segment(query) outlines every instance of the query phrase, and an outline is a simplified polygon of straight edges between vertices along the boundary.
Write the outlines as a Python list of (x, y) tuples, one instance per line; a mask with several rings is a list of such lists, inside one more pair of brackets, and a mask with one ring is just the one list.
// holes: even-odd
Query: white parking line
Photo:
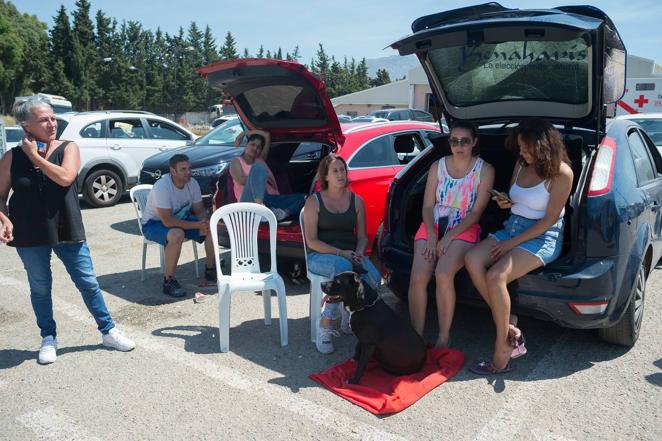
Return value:
[[(191, 368), (213, 379), (252, 395), (258, 400), (272, 406), (280, 407), (320, 425), (332, 430), (349, 439), (356, 439), (373, 441), (401, 441), (407, 439), (398, 435), (383, 431), (373, 426), (355, 420), (348, 416), (294, 395), (285, 387), (268, 383), (256, 382), (217, 362), (202, 357), (190, 355), (182, 349), (165, 343), (148, 333), (121, 325), (120, 327), (136, 342), (138, 351), (145, 350), (156, 353), (161, 358), (166, 358)], [(86, 323), (92, 320), (89, 313), (74, 305), (59, 298), (53, 308), (58, 312), (65, 315), (73, 320)], [(10, 286), (24, 290), (29, 290), (28, 284), (19, 280), (0, 275), (0, 285)]]
[(100, 439), (89, 434), (79, 425), (69, 417), (56, 411), (53, 407), (46, 407), (46, 408), (21, 415), (16, 418), (19, 423), (33, 431), (38, 437), (58, 441), (100, 441)]
[[(522, 421), (527, 421), (532, 402), (536, 402), (540, 396), (544, 396), (544, 388), (553, 382), (548, 381), (544, 382), (539, 379), (545, 377), (545, 373), (548, 373), (558, 366), (558, 356), (554, 350), (567, 343), (570, 334), (566, 332), (549, 349), (544, 357), (540, 360), (532, 371), (522, 380), (515, 393), (510, 396), (499, 412), (480, 430), (474, 439), (476, 441), (507, 440), (512, 440), (523, 427)], [(539, 439), (561, 441), (565, 438), (555, 438), (544, 437)]]

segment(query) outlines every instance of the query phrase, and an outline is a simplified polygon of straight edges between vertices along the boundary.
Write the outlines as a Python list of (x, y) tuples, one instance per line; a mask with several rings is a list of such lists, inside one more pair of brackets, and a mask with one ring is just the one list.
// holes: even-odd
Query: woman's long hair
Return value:
[(519, 150), (518, 139), (525, 143), (528, 151), (533, 158), (533, 165), (537, 174), (546, 180), (554, 177), (560, 173), (560, 166), (562, 162), (571, 165), (561, 134), (550, 122), (541, 118), (528, 118), (521, 121), (517, 127), (513, 128), (510, 134), (506, 140), (506, 146), (519, 156)]

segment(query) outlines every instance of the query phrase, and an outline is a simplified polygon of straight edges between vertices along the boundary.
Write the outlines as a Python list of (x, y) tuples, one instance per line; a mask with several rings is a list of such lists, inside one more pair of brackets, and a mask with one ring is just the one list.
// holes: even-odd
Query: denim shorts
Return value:
[[(156, 242), (164, 246), (167, 246), (167, 235), (170, 229), (163, 224), (160, 220), (150, 219), (142, 227), (143, 234), (146, 239)], [(185, 238), (189, 240), (193, 240), (199, 243), (205, 242), (205, 237), (200, 235), (199, 229), (184, 229)], [(199, 220), (196, 216), (189, 215), (182, 220), (195, 222)]]
[[(530, 240), (516, 246), (533, 254), (541, 260), (544, 266), (558, 258), (562, 250), (564, 222), (562, 217), (558, 221), (542, 234)], [(490, 235), (498, 241), (504, 241), (517, 236), (539, 221), (538, 219), (531, 219), (512, 214), (503, 224), (504, 228)]]

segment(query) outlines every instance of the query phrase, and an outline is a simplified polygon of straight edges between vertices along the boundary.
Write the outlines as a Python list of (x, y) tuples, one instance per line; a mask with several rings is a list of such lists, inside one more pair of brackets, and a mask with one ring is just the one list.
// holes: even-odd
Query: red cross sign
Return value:
[(639, 98), (634, 100), (634, 103), (638, 105), (639, 108), (641, 108), (650, 101), (643, 96), (645, 95), (640, 95)]

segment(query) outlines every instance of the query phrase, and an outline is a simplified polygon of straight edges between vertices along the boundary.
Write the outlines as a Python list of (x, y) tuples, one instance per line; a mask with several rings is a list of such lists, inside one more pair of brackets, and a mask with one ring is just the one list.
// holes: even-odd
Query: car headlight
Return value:
[(223, 161), (215, 165), (197, 168), (191, 170), (191, 175), (194, 177), (209, 177), (216, 176), (222, 173), (229, 166), (229, 162)]

